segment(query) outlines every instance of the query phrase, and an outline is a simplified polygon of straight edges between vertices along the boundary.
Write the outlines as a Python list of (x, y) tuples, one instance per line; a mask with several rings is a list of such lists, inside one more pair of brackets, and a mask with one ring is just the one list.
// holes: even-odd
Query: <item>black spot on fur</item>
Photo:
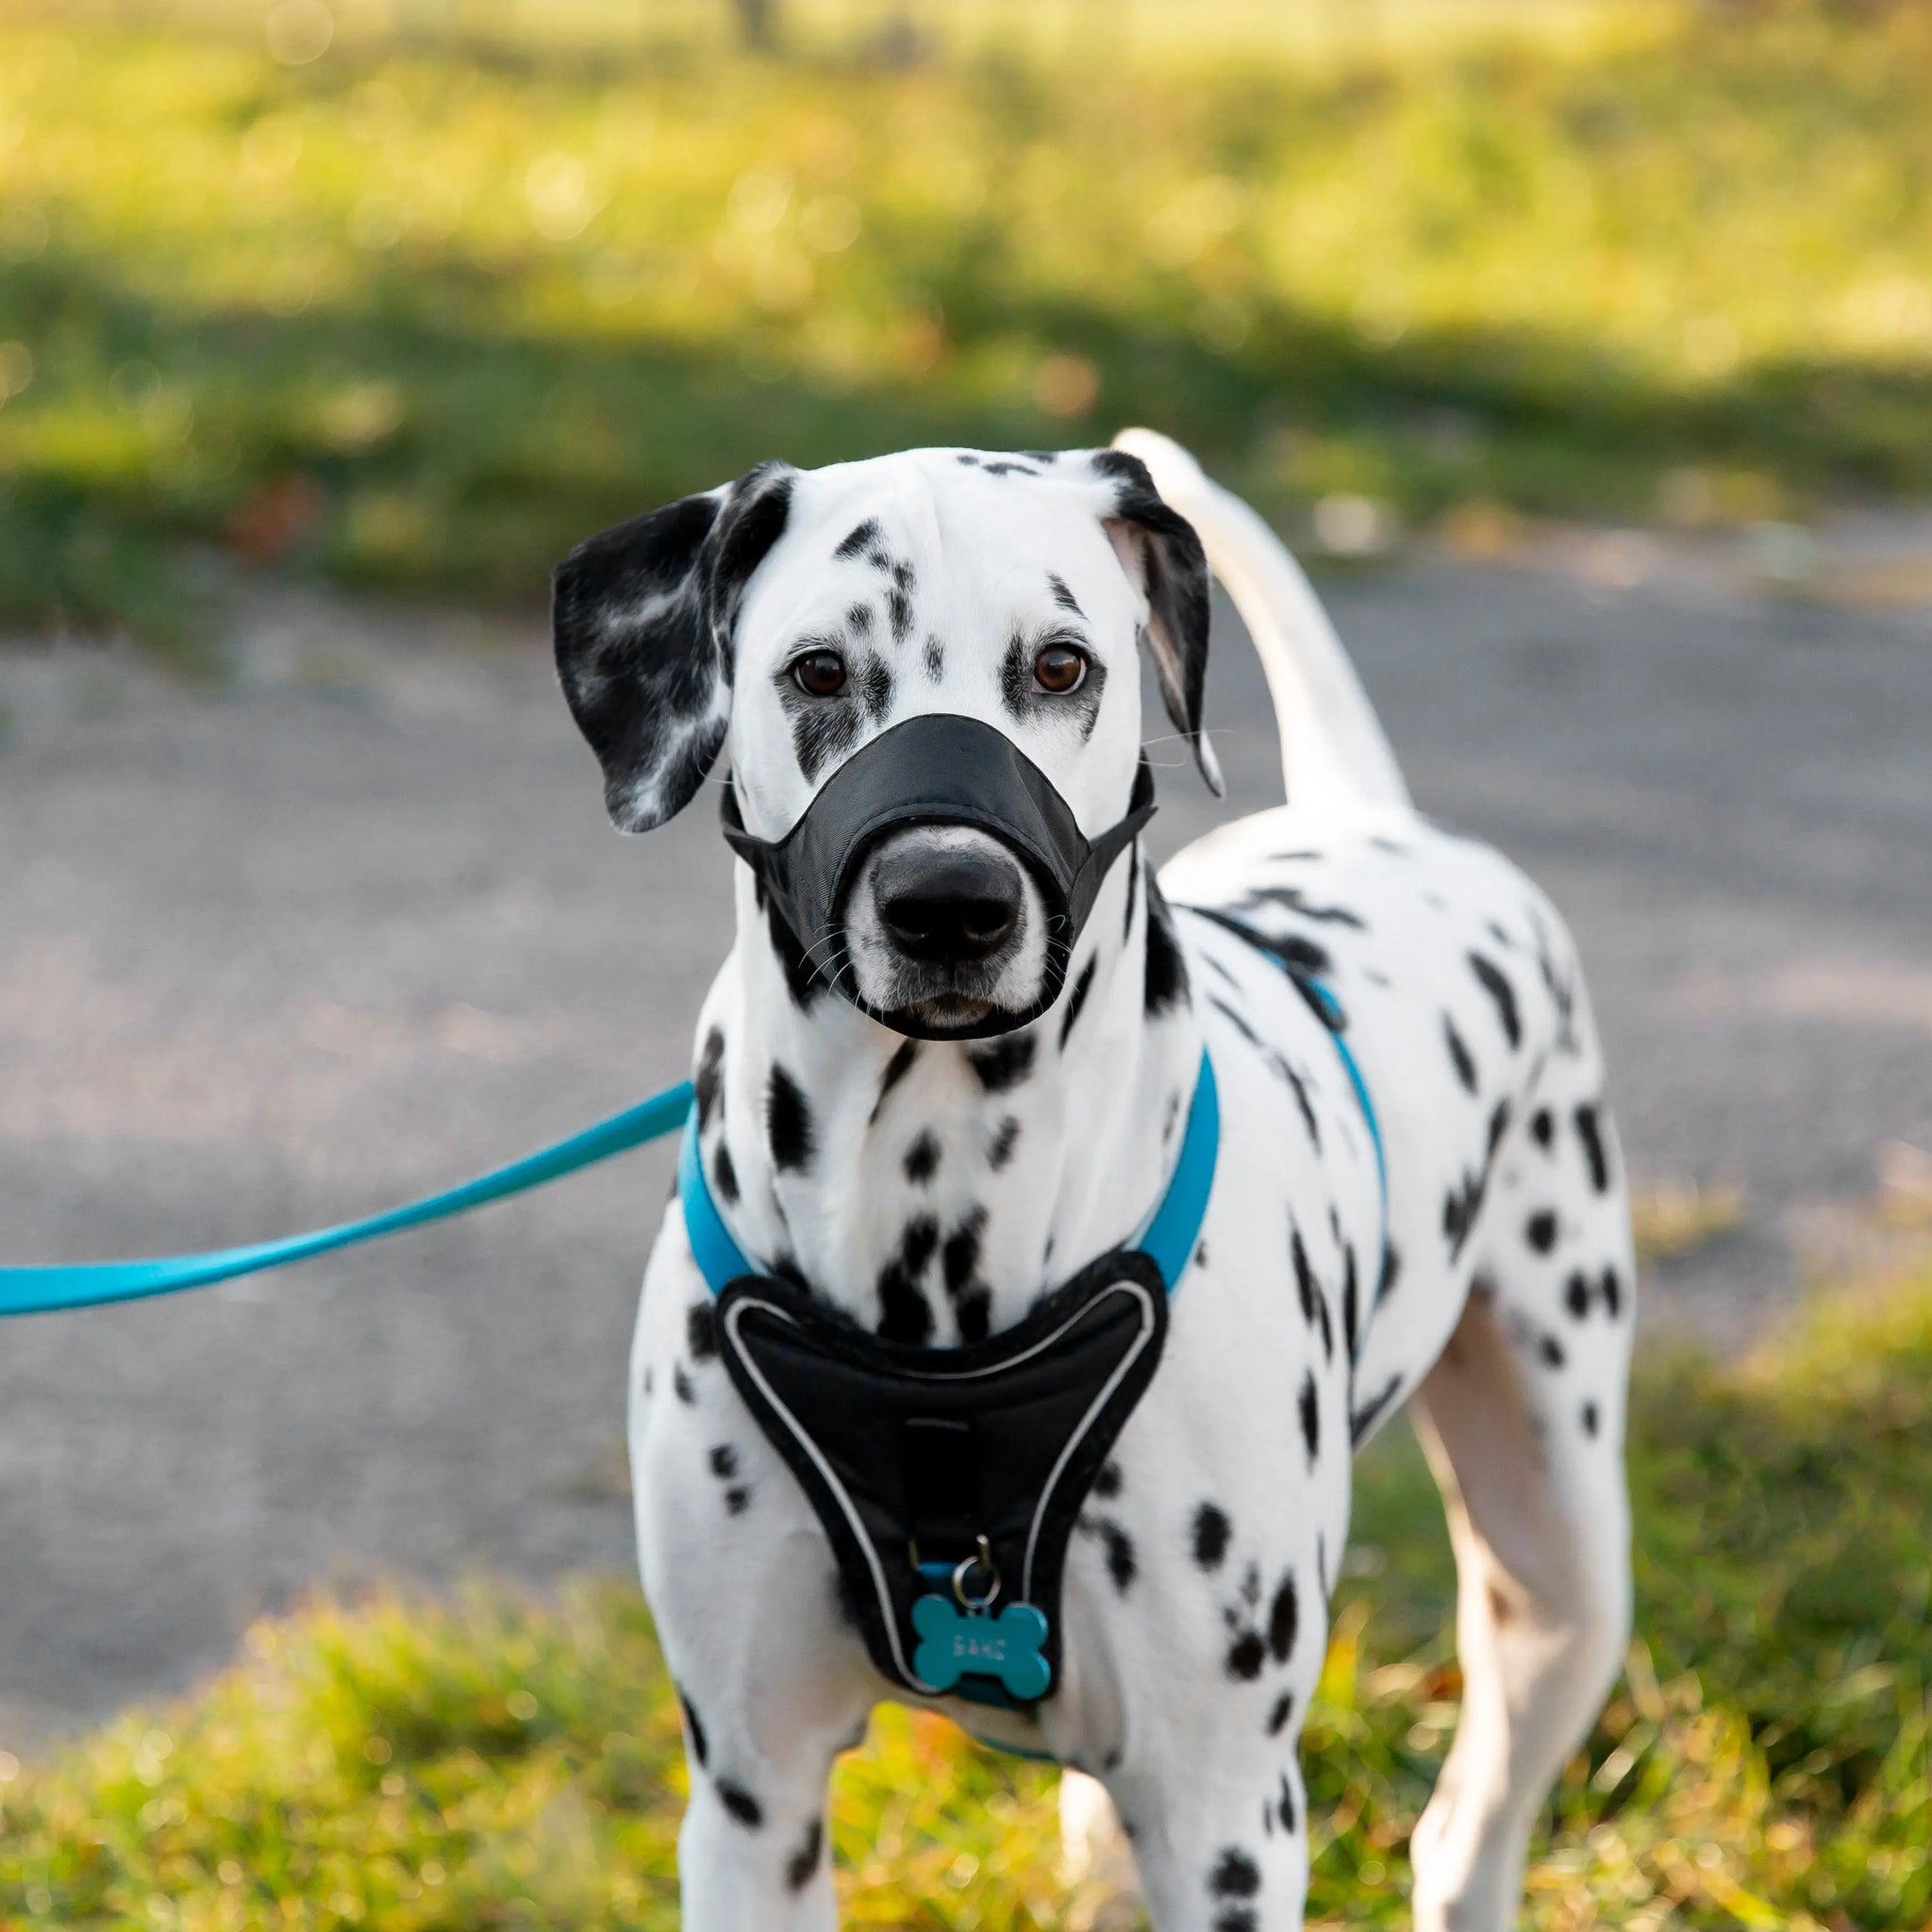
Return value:
[(1366, 922), (1353, 910), (1340, 906), (1308, 904), (1303, 888), (1291, 885), (1269, 885), (1250, 891), (1231, 908), (1238, 914), (1258, 911), (1270, 907), (1277, 907), (1297, 916), (1321, 924), (1332, 924), (1366, 931)]
[(1358, 1358), (1358, 1287), (1357, 1256), (1353, 1244), (1344, 1244), (1343, 1254), (1342, 1312), (1345, 1347), (1348, 1360), (1352, 1367)]
[(996, 1172), (1004, 1168), (1010, 1158), (1020, 1134), (1020, 1123), (1016, 1117), (1009, 1115), (1003, 1117), (988, 1150), (987, 1158), (991, 1169)]
[(1574, 1115), (1575, 1128), (1584, 1150), (1593, 1190), (1599, 1193), (1607, 1192), (1608, 1185), (1608, 1163), (1598, 1107), (1592, 1103), (1576, 1107)]
[(680, 1687), (677, 1695), (685, 1724), (691, 1755), (700, 1770), (707, 1766), (708, 1752), (707, 1734), (695, 1707)]
[(931, 1216), (921, 1216), (908, 1223), (903, 1232), (899, 1250), (881, 1271), (876, 1286), (882, 1312), (878, 1332), (886, 1339), (918, 1344), (929, 1341), (935, 1325), (932, 1308), (918, 1283), (939, 1243), (938, 1223)]
[(940, 1163), (941, 1148), (936, 1137), (928, 1130), (923, 1130), (908, 1149), (903, 1158), (903, 1168), (908, 1180), (922, 1187), (930, 1181)]
[(1197, 1509), (1192, 1523), (1191, 1542), (1193, 1562), (1204, 1571), (1215, 1571), (1224, 1560), (1231, 1538), (1231, 1523), (1224, 1511), (1212, 1503), (1203, 1503)]
[(984, 1206), (975, 1206), (946, 1239), (941, 1255), (942, 1274), (947, 1293), (956, 1304), (974, 1286), (987, 1213)]
[(788, 1890), (793, 1893), (801, 1892), (810, 1882), (818, 1868), (823, 1849), (824, 1828), (822, 1818), (814, 1817), (808, 1824), (800, 1843), (788, 1859), (785, 1875)]
[(1291, 1229), (1291, 1248), (1295, 1276), (1298, 1301), (1304, 1320), (1311, 1326), (1319, 1326), (1323, 1338), (1324, 1360), (1332, 1360), (1334, 1343), (1332, 1323), (1325, 1297), (1315, 1276), (1298, 1227)]
[(857, 558), (879, 541), (882, 536), (881, 526), (875, 519), (868, 519), (853, 529), (838, 546), (834, 553), (835, 558), (841, 560), (847, 560)]
[(1588, 1401), (1583, 1405), (1581, 1414), (1582, 1424), (1586, 1434), (1593, 1439), (1599, 1433), (1600, 1420), (1598, 1406), (1594, 1401)]
[(1283, 1691), (1276, 1699), (1270, 1712), (1266, 1724), (1266, 1734), (1272, 1737), (1279, 1735), (1291, 1719), (1295, 1705), (1294, 1691)]
[(1254, 1908), (1246, 1906), (1230, 1906), (1218, 1913), (1213, 1923), (1212, 1932), (1258, 1932), (1259, 1924), (1258, 1917)]
[(1185, 965), (1165, 904), (1153, 879), (1146, 882), (1147, 911), (1143, 1007), (1147, 1018), (1157, 1018), (1187, 999), (1188, 982)]
[(1351, 1446), (1358, 1446), (1365, 1438), (1400, 1390), (1402, 1378), (1398, 1374), (1391, 1376), (1382, 1390), (1365, 1404), (1353, 1410), (1350, 1417)]
[(984, 1091), (990, 1093), (1004, 1092), (1023, 1081), (1032, 1070), (1036, 1053), (1036, 1041), (1030, 1033), (1006, 1035), (969, 1052), (969, 1061)]
[(691, 1405), (695, 1403), (695, 1390), (682, 1362), (675, 1362), (673, 1375), (674, 1393), (681, 1403)]
[(758, 890), (766, 919), (769, 941), (784, 974), (789, 998), (802, 1010), (808, 1010), (817, 997), (825, 990), (825, 984), (810, 960), (806, 956), (804, 947), (780, 912), (776, 901), (764, 894), (761, 881)]
[(1566, 1359), (1565, 1352), (1559, 1341), (1553, 1335), (1545, 1333), (1539, 1340), (1538, 1350), (1541, 1360), (1548, 1367), (1555, 1369), (1564, 1366)]
[(1047, 580), (1050, 592), (1058, 607), (1075, 616), (1084, 619), (1085, 614), (1069, 588), (1062, 579), (1056, 575), (1049, 574)]
[(1495, 1006), (1501, 1026), (1509, 1047), (1514, 1050), (1521, 1044), (1522, 1030), (1515, 991), (1507, 977), (1486, 956), (1471, 951), (1467, 957), (1474, 974)]
[(721, 1803), (730, 1817), (744, 1828), (755, 1830), (760, 1828), (763, 1823), (762, 1807), (753, 1794), (736, 1782), (720, 1778), (716, 1787)]
[(892, 580), (887, 591), (887, 608), (892, 637), (895, 643), (903, 644), (909, 635), (912, 625), (911, 591), (915, 581), (912, 566), (908, 562), (901, 561), (892, 565)]
[(1392, 1241), (1385, 1241), (1381, 1270), (1374, 1295), (1374, 1307), (1379, 1307), (1393, 1292), (1401, 1273), (1401, 1257)]
[(1291, 1249), (1300, 1309), (1305, 1323), (1311, 1326), (1315, 1325), (1320, 1293), (1299, 1228), (1291, 1227)]
[(1261, 1873), (1255, 1860), (1240, 1848), (1230, 1846), (1223, 1850), (1208, 1881), (1208, 1890), (1219, 1898), (1253, 1898), (1259, 1893), (1261, 1887)]
[(724, 1502), (727, 1514), (734, 1516), (741, 1514), (748, 1507), (751, 1500), (751, 1490), (744, 1486), (735, 1486), (725, 1491)]
[(1616, 1269), (1610, 1265), (1604, 1269), (1601, 1280), (1601, 1291), (1607, 1315), (1614, 1320), (1621, 1314), (1623, 1296), (1621, 1279)]
[(708, 1299), (692, 1303), (687, 1311), (687, 1343), (693, 1359), (701, 1362), (712, 1358), (718, 1353), (718, 1344), (714, 1304)]
[[(858, 671), (857, 684), (858, 697), (869, 718), (875, 724), (881, 721), (891, 707), (894, 685), (892, 674), (886, 662), (875, 655), (868, 654)], [(894, 616), (895, 639), (901, 633), (895, 611)]]
[(1459, 1083), (1472, 1096), (1476, 1092), (1478, 1081), (1477, 1069), (1467, 1046), (1450, 1015), (1444, 1012), (1443, 1024), (1447, 1048)]
[(740, 1197), (740, 1187), (733, 1161), (728, 1147), (721, 1143), (715, 1153), (712, 1168), (713, 1186), (718, 1195), (728, 1205), (736, 1203)]
[(1299, 1396), (1299, 1413), (1308, 1467), (1312, 1471), (1319, 1457), (1320, 1439), (1320, 1421), (1319, 1393), (1312, 1371), (1307, 1371), (1304, 1376)]
[(1059, 1037), (1059, 1048), (1064, 1051), (1071, 1032), (1080, 1016), (1092, 987), (1097, 967), (1097, 955), (1090, 959), (1075, 984), (1068, 1004), (1061, 1025)]
[(738, 1452), (732, 1444), (722, 1443), (713, 1446), (708, 1455), (708, 1464), (712, 1474), (720, 1479), (729, 1479), (737, 1474), (739, 1465)]
[(721, 1029), (713, 1027), (707, 1033), (694, 1078), (694, 1087), (700, 1134), (708, 1127), (712, 1115), (722, 1100), (722, 1079), (724, 1041)]
[(1118, 1524), (1104, 1520), (1099, 1526), (1109, 1577), (1118, 1592), (1124, 1595), (1137, 1574), (1137, 1557), (1131, 1539)]
[(1123, 1475), (1118, 1463), (1109, 1460), (1104, 1463), (1093, 1478), (1092, 1494), (1103, 1500), (1111, 1500), (1119, 1495), (1123, 1484)]
[(941, 681), (944, 672), (944, 655), (942, 641), (935, 635), (929, 635), (924, 644), (924, 662), (925, 673), (931, 682), (938, 683)]
[(1259, 1674), (1266, 1657), (1266, 1647), (1259, 1631), (1248, 1630), (1241, 1633), (1230, 1647), (1224, 1659), (1224, 1668), (1230, 1676), (1242, 1681), (1251, 1681)]
[(1299, 1629), (1298, 1591), (1292, 1571), (1285, 1574), (1274, 1594), (1270, 1607), (1268, 1636), (1269, 1652), (1277, 1664), (1285, 1663), (1292, 1654)]
[(1525, 1240), (1532, 1250), (1539, 1255), (1549, 1255), (1556, 1245), (1558, 1230), (1557, 1217), (1552, 1210), (1542, 1209), (1531, 1214), (1525, 1225)]
[(895, 1051), (884, 1069), (877, 1096), (869, 1120), (869, 1124), (876, 1122), (887, 1097), (910, 1070), (919, 1051), (920, 1041), (908, 1038)]
[(1296, 1827), (1296, 1810), (1292, 1787), (1287, 1774), (1283, 1774), (1280, 1780), (1276, 1808), (1276, 1812), (1281, 1827), (1286, 1833), (1292, 1834)]
[(1555, 1122), (1551, 1111), (1547, 1107), (1538, 1108), (1531, 1120), (1530, 1128), (1532, 1136), (1539, 1147), (1548, 1151), (1554, 1139)]
[(774, 1164), (779, 1172), (808, 1172), (814, 1154), (814, 1129), (810, 1110), (803, 1091), (783, 1066), (774, 1062), (770, 1073), (767, 1098), (767, 1129)]
[(870, 606), (860, 602), (850, 607), (846, 614), (846, 625), (859, 638), (870, 637), (874, 622), (874, 614)]
[(1224, 910), (1195, 905), (1189, 909), (1232, 932), (1247, 944), (1277, 961), (1297, 981), (1311, 975), (1321, 979), (1328, 974), (1332, 962), (1325, 947), (1297, 932), (1274, 937)]
[(1130, 935), (1135, 913), (1141, 860), (1138, 843), (1129, 851), (1125, 897), (1125, 910), (1123, 927), (1123, 943)]
[(1251, 1024), (1240, 1010), (1219, 995), (1209, 993), (1208, 1004), (1224, 1018), (1250, 1045), (1259, 1049), (1263, 1044)]
[(1584, 1274), (1577, 1272), (1569, 1275), (1565, 1288), (1565, 1302), (1571, 1316), (1579, 1321), (1586, 1319), (1590, 1311), (1591, 1297), (1591, 1284)]

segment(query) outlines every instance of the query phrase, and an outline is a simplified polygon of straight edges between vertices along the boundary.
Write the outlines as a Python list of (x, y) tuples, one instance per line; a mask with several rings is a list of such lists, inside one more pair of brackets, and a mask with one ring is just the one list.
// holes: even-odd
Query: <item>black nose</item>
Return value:
[(995, 853), (974, 849), (933, 853), (912, 849), (888, 852), (881, 858), (874, 877), (874, 898), (884, 928), (898, 949), (912, 958), (934, 964), (958, 965), (983, 961), (1010, 938), (1018, 924), (1022, 903), (1022, 881), (1016, 865)]

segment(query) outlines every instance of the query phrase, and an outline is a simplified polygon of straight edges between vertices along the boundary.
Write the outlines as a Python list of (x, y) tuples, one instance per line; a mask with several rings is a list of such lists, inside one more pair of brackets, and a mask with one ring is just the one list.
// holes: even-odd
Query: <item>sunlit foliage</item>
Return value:
[(0, 24), (0, 621), (123, 622), (185, 641), (192, 626), (175, 540), (390, 586), (537, 602), (550, 563), (586, 531), (778, 453), (809, 463), (928, 440), (1025, 446), (1105, 439), (1122, 420), (1150, 419), (1187, 437), (1274, 510), (1353, 491), (1422, 520), (1461, 504), (1725, 520), (1786, 515), (1824, 486), (1932, 487), (1932, 18), (1923, 9), (1759, 7), (1562, 45), (1417, 50), (1310, 68), (1274, 45), (1159, 62), (966, 56), (904, 67), (660, 47), (590, 63), (340, 44), (291, 66), (259, 42)]

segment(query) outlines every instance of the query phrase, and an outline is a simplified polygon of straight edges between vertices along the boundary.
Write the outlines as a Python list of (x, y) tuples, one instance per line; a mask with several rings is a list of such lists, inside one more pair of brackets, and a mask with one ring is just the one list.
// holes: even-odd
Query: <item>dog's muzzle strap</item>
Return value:
[[(1090, 841), (1048, 776), (1005, 734), (981, 721), (948, 712), (906, 719), (860, 749), (828, 778), (789, 833), (777, 841), (763, 841), (745, 829), (735, 786), (726, 785), (722, 804), (723, 836), (752, 868), (803, 952), (809, 956), (839, 928), (858, 865), (876, 841), (894, 830), (924, 825), (972, 827), (991, 835), (1026, 867), (1041, 898), (1049, 935), (1040, 997), (1026, 1012), (991, 1015), (981, 1032), (1007, 1031), (1038, 1016), (1058, 996), (1071, 955), (1108, 870), (1157, 809), (1152, 771), (1142, 758), (1125, 815)], [(844, 973), (834, 983), (861, 1008)]]

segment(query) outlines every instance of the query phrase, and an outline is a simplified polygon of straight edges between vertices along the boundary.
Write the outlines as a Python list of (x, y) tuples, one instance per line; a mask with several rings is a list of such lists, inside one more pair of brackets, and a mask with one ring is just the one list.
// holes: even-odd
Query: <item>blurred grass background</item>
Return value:
[(1626, 6), (1209, 1), (1189, 8), (776, 2), (774, 51), (746, 50), (724, 1), (359, 0), (123, 5), (28, 11), (0, 24), (0, 625), (130, 628), (192, 658), (207, 639), (198, 594), (237, 559), (459, 600), (539, 602), (548, 566), (585, 532), (777, 454), (809, 464), (928, 441), (1014, 446), (1103, 441), (1129, 419), (1174, 430), (1290, 525), (1325, 497), (1475, 538), (1524, 511), (1704, 523), (1799, 517), (1830, 493), (1932, 489), (1932, 22), (1921, 6)]
[[(1924, 1518), (1932, 1481), (1932, 1276), (1834, 1300), (1797, 1333), (1734, 1366), (1653, 1358), (1640, 1373), (1631, 1435), (1640, 1608), (1626, 1678), (1560, 1785), (1533, 1857), (1526, 1923), (1544, 1932), (1750, 1927), (1781, 1932), (1918, 1932), (1932, 1920), (1932, 1568)], [(0, 1923), (25, 1927), (385, 1927), (387, 1932), (468, 1932), (486, 1926), (670, 1931), (677, 1924), (673, 1854), (684, 1787), (675, 1701), (634, 1591), (589, 1587), (542, 1607), (482, 1590), (456, 1607), (389, 1596), (313, 1607), (253, 1628), (236, 1666), (173, 1709), (131, 1713), (42, 1769), (0, 1755)], [(1407, 1925), (1407, 1838), (1447, 1745), (1458, 1687), (1449, 1638), (1451, 1571), (1434, 1490), (1406, 1432), (1364, 1457), (1354, 1543), (1305, 1750), (1316, 1859), (1312, 1924)], [(1058, 1880), (1053, 1771), (983, 1754), (945, 1721), (887, 1707), (836, 1777), (832, 1833), (847, 1924), (960, 1932), (1083, 1932), (1107, 1901)]]

